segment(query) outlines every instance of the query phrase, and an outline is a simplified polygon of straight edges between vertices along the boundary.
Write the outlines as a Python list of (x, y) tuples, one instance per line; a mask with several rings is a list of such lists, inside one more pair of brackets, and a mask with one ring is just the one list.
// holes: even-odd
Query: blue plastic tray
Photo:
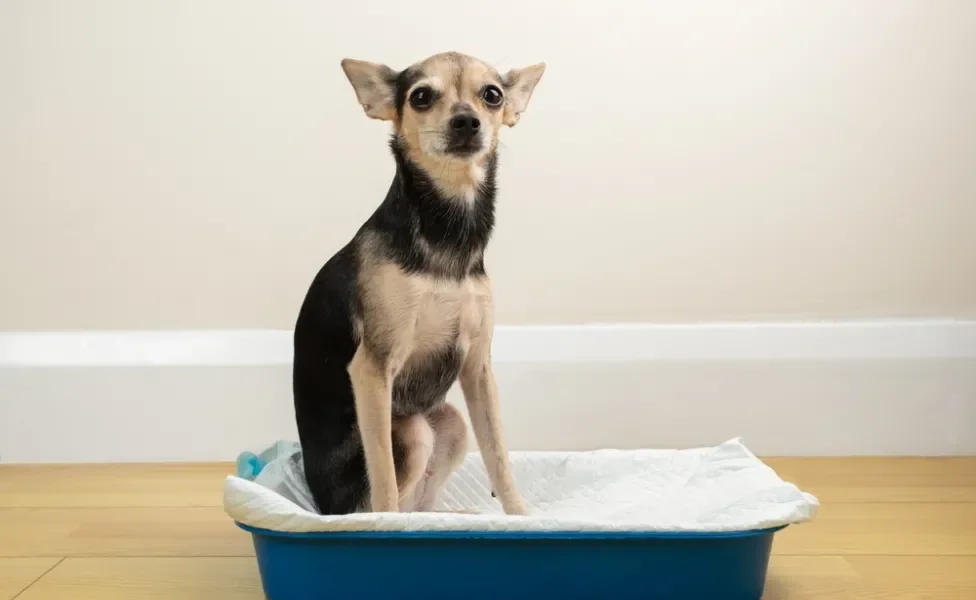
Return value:
[(460, 600), (595, 600), (759, 600), (762, 596), (774, 534), (781, 528), (732, 533), (637, 533), (531, 532), (414, 532), (284, 533), (237, 525), (252, 534), (264, 590), (269, 600), (430, 600), (436, 598), (456, 598)]

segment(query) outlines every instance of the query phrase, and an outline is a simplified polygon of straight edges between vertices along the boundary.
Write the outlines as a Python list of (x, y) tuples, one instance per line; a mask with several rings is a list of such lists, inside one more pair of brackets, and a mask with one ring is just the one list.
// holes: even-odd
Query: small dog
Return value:
[(456, 53), (438, 54), (399, 72), (383, 65), (347, 59), (340, 63), (368, 117), (393, 122), (391, 149), (398, 169), (384, 201), (349, 242), (322, 267), (309, 288), (295, 326), (293, 388), (296, 415), (307, 482), (321, 513), (432, 511), (438, 490), (467, 453), (467, 429), (461, 413), (444, 400), (449, 389), (458, 379), (493, 489), (507, 514), (526, 514), (526, 507), (513, 482), (504, 439), (491, 358), (493, 299), (483, 257), (494, 223), (496, 156), (500, 128), (516, 125), (546, 67), (541, 64), (500, 74), (478, 59)]

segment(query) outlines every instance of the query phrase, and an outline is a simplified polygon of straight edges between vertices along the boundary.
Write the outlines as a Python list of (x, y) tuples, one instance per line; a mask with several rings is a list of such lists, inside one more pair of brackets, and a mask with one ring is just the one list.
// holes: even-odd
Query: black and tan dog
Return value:
[(294, 340), (294, 401), (307, 481), (322, 514), (431, 510), (439, 488), (460, 463), (467, 450), (467, 427), (457, 409), (445, 402), (445, 394), (459, 379), (472, 424), (492, 485), (507, 514), (525, 514), (526, 507), (513, 482), (504, 440), (491, 358), (494, 301), (482, 257), (494, 225), (495, 179), (498, 136), (501, 126), (515, 126), (544, 70), (542, 64), (500, 74), (478, 59), (454, 53), (437, 55), (399, 72), (382, 65), (346, 59), (341, 64), (368, 117), (393, 122), (391, 147), (398, 169), (384, 201), (345, 247), (327, 262), (311, 284), (297, 321)]

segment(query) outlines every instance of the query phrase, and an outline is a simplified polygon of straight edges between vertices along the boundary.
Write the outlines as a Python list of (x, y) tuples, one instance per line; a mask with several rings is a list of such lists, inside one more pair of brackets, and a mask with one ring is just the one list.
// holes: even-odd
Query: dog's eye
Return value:
[(500, 89), (493, 85), (488, 85), (482, 91), (482, 98), (485, 103), (490, 106), (496, 107), (501, 105), (503, 100), (503, 95)]
[(427, 87), (419, 87), (410, 93), (409, 101), (412, 107), (418, 110), (423, 110), (428, 108), (432, 105), (434, 97), (433, 91)]

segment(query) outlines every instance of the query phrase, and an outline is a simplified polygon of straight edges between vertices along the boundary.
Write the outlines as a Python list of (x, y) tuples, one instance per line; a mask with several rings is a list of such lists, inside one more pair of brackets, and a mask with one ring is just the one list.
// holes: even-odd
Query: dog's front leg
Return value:
[(370, 508), (372, 512), (398, 512), (398, 493), (392, 443), (392, 374), (361, 344), (349, 365), (349, 371), (354, 395), (357, 420), (363, 444), (370, 489)]
[(514, 515), (527, 515), (527, 509), (523, 500), (517, 490), (511, 472), (507, 449), (504, 440), (496, 383), (490, 363), (490, 351), (485, 351), (462, 371), (460, 381), (471, 421), (473, 430), (494, 491), (499, 498), (506, 513)]

